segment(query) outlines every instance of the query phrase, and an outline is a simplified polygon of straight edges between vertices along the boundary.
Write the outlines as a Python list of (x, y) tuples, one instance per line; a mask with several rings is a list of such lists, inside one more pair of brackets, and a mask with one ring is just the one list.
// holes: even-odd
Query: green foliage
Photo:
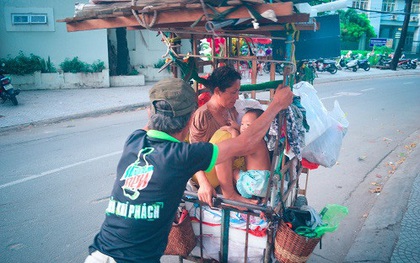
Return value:
[(81, 61), (77, 56), (72, 59), (67, 58), (60, 64), (60, 68), (64, 71), (62, 72), (80, 73), (79, 72), (84, 73), (101, 72), (104, 68), (105, 70), (105, 65), (103, 61), (98, 60), (96, 61), (91, 65), (85, 62)]
[[(5, 58), (0, 58), (0, 64), (5, 64), (3, 69), (6, 73), (10, 74), (21, 75), (32, 74), (37, 71), (44, 73), (53, 73), (57, 72), (57, 68), (55, 66), (51, 61), (50, 57), (46, 60), (36, 55), (32, 54), (26, 56), (21, 50), (18, 56), (13, 58), (9, 57)], [(98, 60), (90, 64), (80, 61), (77, 56), (71, 60), (67, 58), (60, 64), (60, 68), (65, 72), (70, 72), (74, 73), (81, 72), (101, 72), (105, 67), (105, 62)]]
[(49, 55), (47, 60), (46, 62), (43, 58), (41, 61), (41, 72), (44, 73), (56, 73), (57, 71), (57, 70), (53, 63), (51, 62), (50, 57)]
[(93, 62), (91, 66), (93, 72), (103, 72), (101, 71), (105, 69), (105, 63), (103, 61), (97, 60)]
[(330, 0), (312, 0), (314, 1), (310, 1), (309, 4), (312, 6), (321, 4), (326, 3), (328, 3), (332, 1)]
[[(359, 55), (359, 59), (363, 59), (368, 58), (369, 61), (371, 65), (376, 65), (378, 61), (380, 56), (378, 55), (383, 55), (387, 56), (392, 53), (393, 53), (393, 49), (385, 46), (381, 46), (383, 47), (376, 47), (372, 50), (374, 51), (358, 50), (351, 50), (351, 55)], [(348, 54), (349, 50), (341, 50), (341, 55), (346, 56), (344, 55)]]
[(128, 75), (138, 75), (139, 73), (134, 67), (129, 73)]
[(365, 14), (359, 14), (353, 9), (347, 9), (347, 11), (339, 10), (337, 11), (340, 17), (340, 21), (341, 37), (342, 41), (355, 42), (359, 41), (359, 40), (365, 33), (367, 38), (371, 38), (376, 36), (373, 28), (371, 25), (369, 20)]
[(386, 46), (383, 46), (379, 47), (375, 47), (375, 53), (384, 54), (384, 55), (388, 55), (394, 52), (395, 51), (391, 48)]
[(4, 69), (5, 72), (11, 74), (19, 75), (32, 74), (37, 71), (41, 71), (42, 69), (42, 63), (43, 59), (31, 53), (28, 57), (21, 51), (20, 51), (18, 56), (14, 58), (9, 57), (5, 59), (2, 59), (1, 62), (5, 64)]
[(72, 59), (67, 58), (60, 64), (60, 68), (64, 71), (62, 72), (68, 72), (75, 73), (82, 72), (86, 73), (88, 72), (92, 72), (92, 71), (87, 63), (82, 61), (81, 61), (77, 56)]
[(159, 61), (153, 65), (155, 69), (156, 68), (161, 68), (164, 64), (165, 66), (165, 60), (163, 59), (159, 59)]

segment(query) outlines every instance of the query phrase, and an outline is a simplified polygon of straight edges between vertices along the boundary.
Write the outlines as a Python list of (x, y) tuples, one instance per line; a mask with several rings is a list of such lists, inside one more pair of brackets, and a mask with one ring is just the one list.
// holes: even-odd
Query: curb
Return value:
[(150, 103), (139, 103), (137, 104), (131, 104), (123, 106), (113, 107), (107, 109), (97, 110), (88, 111), (84, 113), (73, 114), (60, 117), (51, 118), (43, 120), (22, 124), (15, 125), (4, 127), (0, 127), (0, 134), (19, 130), (34, 126), (44, 125), (58, 123), (72, 119), (79, 119), (89, 117), (96, 117), (111, 114), (116, 112), (133, 111), (137, 109), (147, 107)]
[(419, 73), (418, 70), (397, 70), (393, 71), (391, 70), (387, 70), (386, 72), (391, 74), (385, 74), (377, 73), (369, 74), (369, 73), (362, 75), (356, 75), (357, 74), (359, 73), (355, 72), (350, 72), (354, 74), (355, 74), (354, 76), (350, 75), (351, 76), (333, 76), (329, 78), (315, 78), (314, 83), (315, 84), (320, 84), (332, 82), (342, 81), (361, 80), (365, 79), (382, 78), (396, 77), (416, 75), (420, 75), (420, 71)]

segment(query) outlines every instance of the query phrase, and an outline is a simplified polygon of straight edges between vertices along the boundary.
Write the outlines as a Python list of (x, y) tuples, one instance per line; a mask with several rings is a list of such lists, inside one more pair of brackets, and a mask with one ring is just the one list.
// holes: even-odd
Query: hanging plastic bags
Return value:
[(305, 108), (306, 112), (306, 120), (311, 129), (305, 135), (305, 141), (306, 145), (310, 144), (313, 141), (318, 137), (321, 136), (330, 125), (330, 119), (328, 116), (328, 112), (316, 94), (317, 92), (311, 84), (307, 82), (300, 82), (295, 85), (293, 91), (295, 95), (301, 97), (301, 105)]
[[(335, 101), (334, 106), (334, 110), (328, 113), (329, 123), (329, 127), (317, 138), (303, 149), (302, 156), (308, 161), (313, 163), (317, 163), (325, 167), (331, 167), (336, 164), (342, 144), (343, 138), (347, 131), (348, 126), (348, 122), (337, 101)], [(344, 123), (340, 123), (337, 119), (341, 120)]]
[(306, 110), (306, 118), (311, 130), (305, 134), (305, 141), (306, 145), (302, 152), (302, 157), (312, 163), (320, 164), (325, 167), (332, 167), (336, 162), (338, 158), (342, 143), (342, 140), (347, 131), (349, 124), (344, 113), (341, 109), (337, 101), (334, 102), (334, 108), (332, 111), (328, 112), (316, 94), (316, 91), (310, 83), (306, 82), (301, 82), (295, 85), (294, 93), (301, 97), (301, 104)]

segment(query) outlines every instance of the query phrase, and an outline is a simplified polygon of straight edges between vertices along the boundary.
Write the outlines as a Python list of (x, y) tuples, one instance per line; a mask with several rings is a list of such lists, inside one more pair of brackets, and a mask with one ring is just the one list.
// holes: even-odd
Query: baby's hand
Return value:
[(239, 124), (235, 121), (231, 120), (233, 119), (228, 119), (230, 120), (228, 121), (230, 126), (235, 129), (239, 131), (240, 129), (240, 128)]

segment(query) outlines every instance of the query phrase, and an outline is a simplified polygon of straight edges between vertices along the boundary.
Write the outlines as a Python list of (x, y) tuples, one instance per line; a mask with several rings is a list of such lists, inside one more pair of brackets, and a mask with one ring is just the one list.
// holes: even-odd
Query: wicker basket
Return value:
[(168, 243), (166, 249), (164, 253), (166, 255), (179, 255), (185, 257), (189, 255), (196, 245), (196, 238), (193, 229), (191, 220), (189, 216), (186, 216), (184, 220), (178, 224), (173, 223), (168, 239)]
[(280, 224), (275, 237), (274, 246), (274, 252), (275, 258), (279, 261), (283, 263), (289, 263), (306, 262), (316, 246), (319, 242), (321, 238), (308, 238), (297, 234), (282, 221)]

